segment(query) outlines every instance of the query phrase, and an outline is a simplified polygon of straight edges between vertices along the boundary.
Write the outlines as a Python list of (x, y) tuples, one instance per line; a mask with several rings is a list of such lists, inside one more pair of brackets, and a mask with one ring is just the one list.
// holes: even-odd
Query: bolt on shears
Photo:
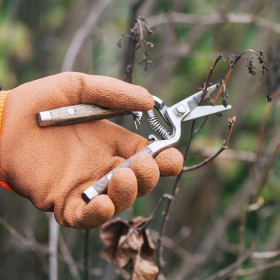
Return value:
[[(206, 93), (202, 90), (177, 103), (170, 107), (166, 106), (160, 98), (153, 96), (155, 103), (154, 108), (144, 113), (151, 128), (156, 135), (150, 135), (148, 140), (153, 141), (144, 148), (112, 170), (91, 186), (86, 189), (82, 194), (83, 201), (88, 202), (96, 196), (107, 192), (108, 184), (114, 172), (121, 168), (129, 168), (134, 155), (145, 152), (154, 157), (163, 150), (175, 145), (179, 140), (181, 136), (181, 123), (187, 121), (193, 120), (215, 114), (231, 109), (229, 104), (226, 108), (222, 105), (212, 106), (200, 106), (201, 100)], [(142, 112), (120, 111), (104, 108), (95, 105), (81, 104), (73, 106), (63, 107), (52, 110), (39, 112), (37, 116), (38, 125), (42, 127), (58, 125), (76, 124), (90, 121), (117, 117), (132, 114), (137, 129), (139, 127), (142, 114)], [(171, 128), (170, 132), (161, 124), (156, 115), (154, 109), (158, 111), (165, 123)], [(220, 86), (216, 84), (207, 88), (207, 96)]]

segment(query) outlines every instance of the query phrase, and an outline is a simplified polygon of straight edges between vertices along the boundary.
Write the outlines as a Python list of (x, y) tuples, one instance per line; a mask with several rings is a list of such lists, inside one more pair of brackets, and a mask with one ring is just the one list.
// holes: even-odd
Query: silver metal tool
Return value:
[[(185, 99), (170, 107), (167, 107), (162, 100), (155, 96), (153, 96), (155, 103), (154, 108), (158, 110), (160, 114), (166, 123), (171, 128), (170, 132), (161, 124), (157, 118), (153, 109), (145, 113), (148, 122), (154, 132), (158, 136), (151, 135), (148, 140), (153, 140), (153, 142), (118, 166), (112, 170), (94, 184), (88, 188), (81, 194), (85, 202), (88, 202), (96, 196), (107, 192), (107, 187), (110, 180), (115, 171), (121, 168), (129, 167), (134, 156), (139, 153), (146, 152), (155, 157), (159, 152), (172, 146), (178, 142), (181, 136), (181, 123), (184, 122), (219, 113), (231, 109), (230, 104), (226, 107), (221, 105), (217, 106), (198, 106), (203, 96), (203, 91), (201, 91)], [(214, 85), (207, 88), (208, 95), (216, 89), (218, 88), (218, 85)]]

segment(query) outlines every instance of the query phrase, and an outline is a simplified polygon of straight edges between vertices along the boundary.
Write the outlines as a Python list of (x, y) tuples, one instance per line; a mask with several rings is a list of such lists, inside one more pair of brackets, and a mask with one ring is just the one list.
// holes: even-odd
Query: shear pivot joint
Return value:
[(181, 103), (177, 105), (175, 109), (175, 112), (177, 116), (183, 116), (186, 111), (187, 111), (187, 107), (182, 103)]

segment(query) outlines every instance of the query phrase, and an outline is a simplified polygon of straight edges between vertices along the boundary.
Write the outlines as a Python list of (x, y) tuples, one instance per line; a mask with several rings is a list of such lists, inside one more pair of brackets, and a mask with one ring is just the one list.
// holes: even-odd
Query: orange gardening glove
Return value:
[(154, 159), (148, 154), (139, 154), (133, 160), (130, 168), (123, 168), (114, 173), (108, 187), (108, 195), (99, 195), (86, 204), (81, 197), (82, 192), (112, 169), (144, 147), (149, 143), (146, 139), (123, 128), (107, 120), (94, 121), (89, 123), (41, 128), (37, 125), (36, 114), (40, 111), (49, 110), (65, 106), (87, 103), (118, 110), (137, 111), (146, 111), (152, 108), (154, 104), (153, 98), (144, 88), (126, 83), (113, 78), (70, 72), (48, 77), (24, 84), (8, 92), (0, 92), (0, 114), (1, 138), (0, 155), (1, 187), (10, 188), (20, 195), (26, 197), (39, 209), (43, 211), (53, 211), (59, 224), (81, 229), (97, 227), (110, 219), (113, 215), (125, 210), (132, 205), (137, 196), (143, 196), (150, 192), (156, 185), (160, 174), (164, 176), (176, 175), (180, 172), (183, 162), (182, 155), (174, 148), (163, 151)]

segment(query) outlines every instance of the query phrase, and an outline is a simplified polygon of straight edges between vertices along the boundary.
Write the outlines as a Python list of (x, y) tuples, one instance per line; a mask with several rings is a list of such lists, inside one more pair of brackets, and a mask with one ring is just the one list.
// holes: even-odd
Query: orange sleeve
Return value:
[[(3, 112), (6, 100), (8, 95), (10, 91), (0, 91), (0, 134), (1, 136), (3, 121)], [(7, 190), (11, 190), (11, 189), (5, 182), (1, 182), (0, 180), (0, 185), (3, 189)]]

